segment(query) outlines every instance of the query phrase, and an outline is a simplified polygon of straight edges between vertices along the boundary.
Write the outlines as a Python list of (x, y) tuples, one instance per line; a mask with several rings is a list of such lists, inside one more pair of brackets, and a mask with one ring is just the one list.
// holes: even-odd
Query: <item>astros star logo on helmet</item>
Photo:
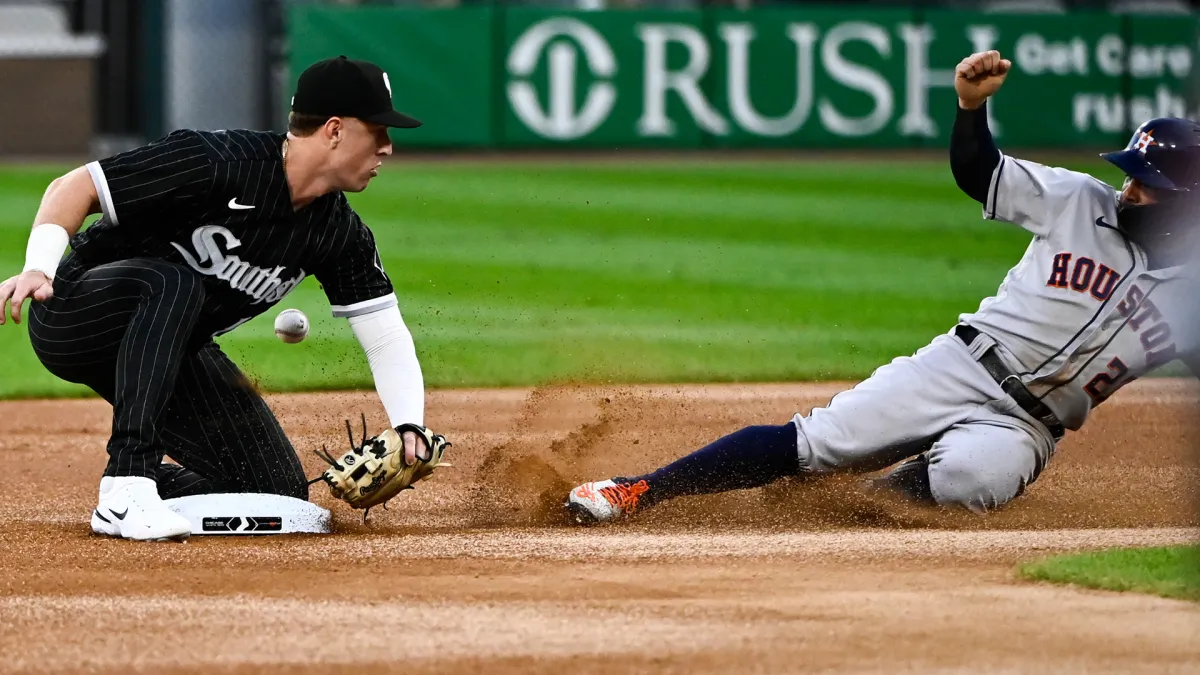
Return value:
[(1141, 132), (1137, 141), (1134, 146), (1140, 153), (1144, 155), (1150, 145), (1156, 145), (1156, 142), (1153, 136), (1153, 129), (1148, 129), (1147, 131)]

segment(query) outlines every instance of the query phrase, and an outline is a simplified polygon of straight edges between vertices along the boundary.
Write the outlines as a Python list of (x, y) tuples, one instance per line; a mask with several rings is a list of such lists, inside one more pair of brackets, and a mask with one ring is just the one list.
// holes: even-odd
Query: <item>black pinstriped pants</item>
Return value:
[[(162, 498), (217, 492), (249, 492), (272, 493), (307, 499), (308, 490), (301, 463), (273, 413), (240, 371), (210, 338), (199, 340), (192, 335), (206, 295), (199, 275), (185, 267), (157, 259), (135, 258), (85, 269), (73, 254), (65, 260), (54, 283), (55, 297), (45, 304), (33, 303), (28, 329), (35, 352), (48, 371), (65, 380), (88, 386), (114, 406), (106, 476), (145, 476), (156, 480)], [(173, 458), (180, 466), (161, 463), (164, 455)]]

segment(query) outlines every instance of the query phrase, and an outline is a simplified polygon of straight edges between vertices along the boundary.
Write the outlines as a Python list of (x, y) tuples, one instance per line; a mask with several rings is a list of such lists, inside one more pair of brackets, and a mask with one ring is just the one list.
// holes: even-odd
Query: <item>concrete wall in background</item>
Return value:
[(87, 152), (93, 124), (96, 59), (105, 49), (104, 41), (96, 35), (77, 35), (70, 32), (66, 12), (56, 5), (27, 3), (0, 3), (0, 93), (0, 156), (82, 155)]
[(262, 12), (259, 3), (242, 0), (168, 0), (165, 15), (164, 63), (165, 97), (165, 126), (168, 130), (180, 128), (208, 129), (259, 128), (267, 97), (263, 84), (264, 37), (262, 27)]

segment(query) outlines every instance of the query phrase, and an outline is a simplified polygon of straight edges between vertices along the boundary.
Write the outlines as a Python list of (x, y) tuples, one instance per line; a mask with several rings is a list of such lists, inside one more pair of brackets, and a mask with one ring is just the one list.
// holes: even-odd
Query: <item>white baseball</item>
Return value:
[(282, 341), (289, 344), (301, 342), (307, 335), (309, 331), (309, 320), (303, 312), (297, 309), (286, 309), (279, 314), (275, 321), (275, 334)]

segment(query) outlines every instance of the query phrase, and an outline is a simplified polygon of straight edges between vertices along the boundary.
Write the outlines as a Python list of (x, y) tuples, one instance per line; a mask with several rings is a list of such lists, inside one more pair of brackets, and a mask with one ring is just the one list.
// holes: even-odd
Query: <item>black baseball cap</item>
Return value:
[(333, 117), (351, 117), (396, 128), (417, 128), (423, 124), (418, 120), (395, 110), (392, 103), (391, 86), (386, 73), (378, 66), (370, 62), (350, 59), (343, 55), (312, 64), (300, 75), (292, 101), (292, 112), (299, 114), (322, 115)]

